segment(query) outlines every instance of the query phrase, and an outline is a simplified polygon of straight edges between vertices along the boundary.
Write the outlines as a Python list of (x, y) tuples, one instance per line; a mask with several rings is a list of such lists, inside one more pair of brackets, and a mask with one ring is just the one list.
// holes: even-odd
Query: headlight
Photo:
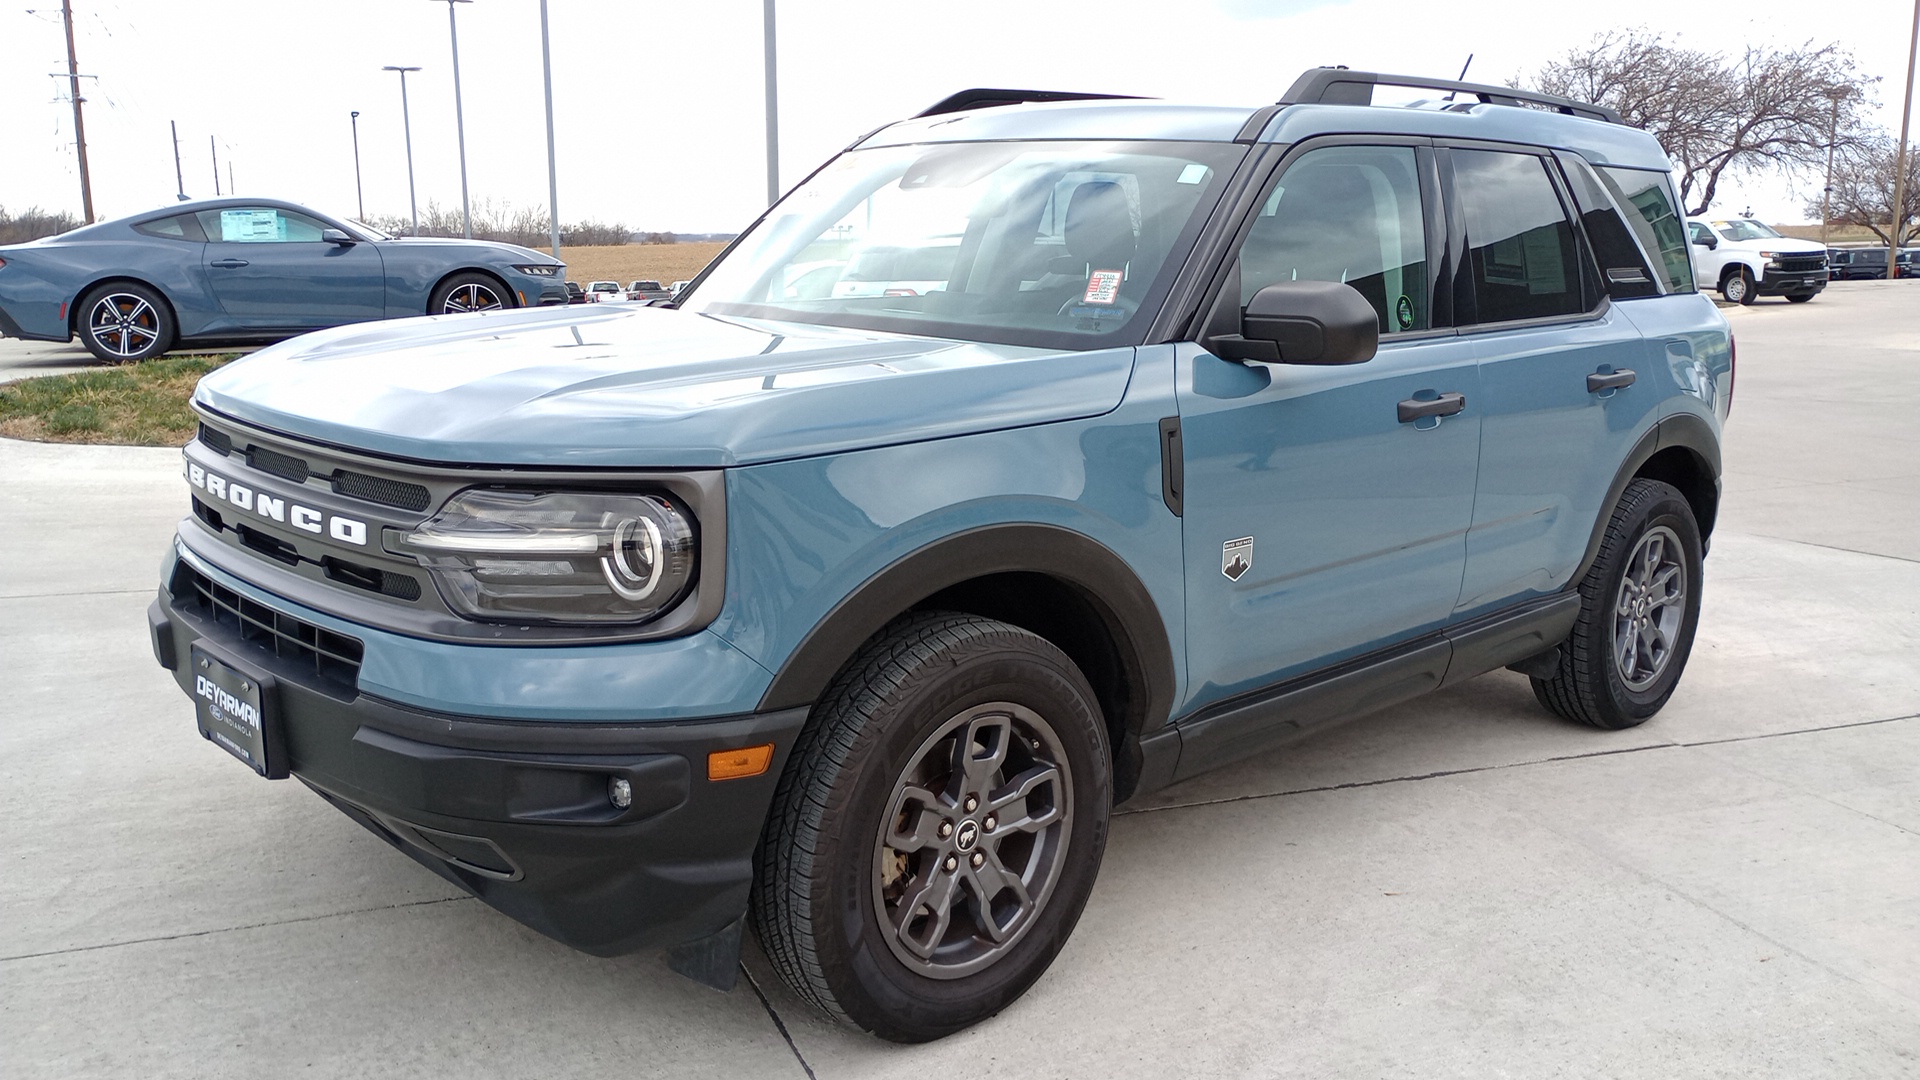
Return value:
[(1758, 254), (1763, 258), (1769, 260), (1776, 260), (1780, 257), (1780, 253), (1771, 251), (1760, 251)]
[(693, 520), (665, 496), (649, 494), (578, 493), (472, 489), (455, 496), (437, 515), (402, 538), (400, 546), (430, 568), (449, 606), (472, 618), (496, 621), (563, 623), (638, 623), (666, 612), (688, 593), (696, 574)]
[(564, 267), (560, 265), (550, 264), (525, 264), (523, 265), (513, 265), (512, 269), (528, 275), (544, 277), (556, 277)]

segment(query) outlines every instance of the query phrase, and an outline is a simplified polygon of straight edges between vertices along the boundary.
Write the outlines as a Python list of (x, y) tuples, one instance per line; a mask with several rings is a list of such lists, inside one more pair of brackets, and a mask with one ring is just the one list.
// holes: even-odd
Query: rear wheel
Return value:
[(1071, 660), (1043, 638), (1004, 623), (953, 613), (925, 613), (901, 619), (867, 646), (821, 701), (780, 785), (758, 857), (752, 920), (768, 957), (798, 994), (833, 1016), (884, 1038), (907, 1043), (937, 1038), (987, 1018), (1014, 1001), (1044, 972), (1076, 923), (1094, 883), (1105, 841), (1111, 792), (1103, 723), (1086, 680)]
[(449, 314), (502, 309), (513, 306), (511, 295), (499, 281), (487, 275), (474, 272), (452, 275), (436, 289), (430, 299), (427, 314)]
[(1674, 487), (1658, 481), (1638, 479), (1629, 484), (1612, 514), (1596, 561), (1578, 588), (1583, 605), (1569, 639), (1561, 646), (1559, 668), (1551, 678), (1531, 681), (1539, 703), (1559, 716), (1605, 729), (1634, 727), (1656, 713), (1672, 695), (1688, 658), (1698, 619), (1702, 562), (1700, 536), (1690, 505)]
[(176, 329), (171, 309), (157, 291), (138, 283), (117, 283), (99, 286), (84, 296), (78, 306), (80, 336), (85, 347), (99, 360), (115, 364), (144, 360), (165, 352), (173, 346)]

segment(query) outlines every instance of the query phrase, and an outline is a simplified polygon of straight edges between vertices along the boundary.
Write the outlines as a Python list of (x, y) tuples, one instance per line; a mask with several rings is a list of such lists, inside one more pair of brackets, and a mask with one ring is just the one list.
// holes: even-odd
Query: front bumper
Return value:
[[(752, 880), (752, 857), (784, 760), (806, 718), (806, 708), (697, 721), (602, 723), (497, 720), (445, 714), (380, 699), (284, 655), (253, 629), (196, 600), (187, 576), (197, 572), (181, 561), (147, 613), (155, 656), (190, 696), (193, 691), (192, 650), (196, 642), (216, 657), (274, 677), (269, 713), (282, 728), (288, 770), (337, 808), (429, 868), (504, 913), (576, 949), (603, 956), (690, 942), (725, 930), (744, 913)], [(706, 777), (709, 752), (768, 743), (776, 747), (770, 768), (759, 776), (713, 782)], [(616, 809), (607, 795), (612, 779), (629, 781), (632, 805)], [(295, 604), (266, 615), (295, 621)]]
[(1765, 268), (1757, 290), (1758, 294), (1766, 296), (1797, 295), (1812, 295), (1821, 291), (1828, 285), (1829, 271), (1825, 268), (1813, 271), (1789, 271), (1770, 265)]

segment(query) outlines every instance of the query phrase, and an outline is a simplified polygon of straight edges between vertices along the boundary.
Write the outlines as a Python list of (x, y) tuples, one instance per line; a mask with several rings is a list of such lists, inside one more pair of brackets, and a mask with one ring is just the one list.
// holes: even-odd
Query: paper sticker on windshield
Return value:
[(1087, 288), (1083, 299), (1085, 303), (1112, 304), (1116, 302), (1124, 272), (1117, 270), (1096, 270), (1090, 275)]

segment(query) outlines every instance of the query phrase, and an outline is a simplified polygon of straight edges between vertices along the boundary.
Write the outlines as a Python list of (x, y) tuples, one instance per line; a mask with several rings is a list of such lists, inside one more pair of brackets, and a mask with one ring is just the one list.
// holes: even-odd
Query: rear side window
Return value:
[[(1558, 154), (1591, 248), (1597, 261), (1600, 279), (1609, 296), (1615, 300), (1660, 295), (1661, 290), (1647, 256), (1633, 231), (1598, 178), (1584, 160), (1570, 154)], [(1658, 250), (1650, 245), (1646, 250)]]
[(135, 230), (147, 235), (199, 243), (204, 242), (206, 238), (196, 215), (190, 213), (172, 216), (152, 221), (144, 222), (134, 226)]
[(1585, 311), (1579, 249), (1573, 228), (1542, 158), (1531, 155), (1490, 151), (1454, 150), (1455, 189), (1464, 214), (1477, 323), (1490, 323), (1573, 315)]
[(1678, 213), (1669, 178), (1664, 173), (1616, 167), (1599, 167), (1598, 172), (1648, 252), (1657, 252), (1669, 292), (1690, 293), (1695, 289), (1687, 244), (1687, 231)]

